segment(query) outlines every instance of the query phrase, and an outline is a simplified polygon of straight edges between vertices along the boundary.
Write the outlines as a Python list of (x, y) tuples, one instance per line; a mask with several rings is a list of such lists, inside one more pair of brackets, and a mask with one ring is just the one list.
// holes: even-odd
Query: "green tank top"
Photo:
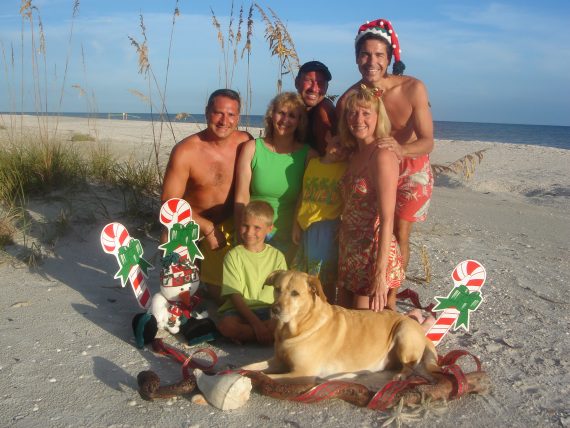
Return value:
[(306, 158), (310, 147), (306, 145), (290, 154), (274, 153), (267, 148), (262, 139), (258, 138), (256, 142), (255, 152), (251, 163), (252, 175), (250, 189), (250, 200), (264, 200), (272, 206), (275, 212), (273, 233), (269, 240), (273, 246), (286, 253), (291, 244), (291, 234), (297, 200), (301, 191)]

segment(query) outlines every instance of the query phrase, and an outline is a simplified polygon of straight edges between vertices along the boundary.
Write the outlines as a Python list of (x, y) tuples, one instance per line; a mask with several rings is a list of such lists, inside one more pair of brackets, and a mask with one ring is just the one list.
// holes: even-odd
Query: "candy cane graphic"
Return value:
[[(165, 257), (168, 253), (175, 252), (180, 255), (181, 260), (190, 257), (192, 263), (195, 258), (204, 259), (195, 242), (199, 235), (199, 226), (192, 219), (192, 213), (191, 208), (188, 202), (182, 199), (176, 198), (171, 198), (162, 205), (160, 212), (160, 221), (168, 230), (169, 242), (158, 247), (163, 250)], [(173, 237), (172, 229), (179, 232), (178, 236), (187, 233), (194, 235), (194, 237), (186, 236), (183, 238), (188, 245), (183, 245)], [(194, 229), (191, 231), (185, 230), (186, 226)], [(189, 248), (192, 250), (189, 255)]]
[(192, 219), (192, 213), (191, 208), (188, 202), (182, 199), (177, 198), (173, 198), (166, 201), (162, 206), (160, 212), (160, 220), (162, 224), (169, 228), (175, 223), (181, 223), (185, 225)]
[(452, 277), (454, 284), (454, 288), (447, 297), (435, 297), (439, 304), (433, 309), (436, 311), (443, 311), (435, 323), (425, 335), (437, 346), (448, 332), (455, 325), (454, 331), (460, 327), (469, 330), (469, 311), (473, 311), (477, 309), (482, 300), (480, 291), (486, 280), (486, 270), (479, 262), (472, 260), (465, 260), (457, 265), (452, 273)]
[(131, 237), (126, 229), (122, 224), (114, 222), (106, 225), (101, 232), (101, 244), (105, 252), (115, 256), (121, 269), (116, 273), (115, 278), (120, 278), (122, 287), (126, 286), (126, 278), (127, 276), (138, 303), (141, 308), (148, 309), (151, 302), (151, 295), (149, 290), (146, 285), (146, 269), (153, 267), (142, 258), (142, 247), (139, 241)]

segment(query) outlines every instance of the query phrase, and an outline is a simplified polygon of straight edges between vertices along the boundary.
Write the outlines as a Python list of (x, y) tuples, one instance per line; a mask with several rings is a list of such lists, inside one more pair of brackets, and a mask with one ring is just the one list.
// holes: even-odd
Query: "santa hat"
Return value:
[(367, 34), (373, 34), (379, 36), (388, 41), (392, 48), (395, 61), (393, 65), (393, 74), (403, 74), (405, 67), (404, 63), (400, 59), (401, 51), (397, 34), (393, 29), (391, 22), (385, 19), (378, 19), (371, 22), (367, 22), (359, 27), (358, 33), (355, 40), (355, 46), (361, 38)]

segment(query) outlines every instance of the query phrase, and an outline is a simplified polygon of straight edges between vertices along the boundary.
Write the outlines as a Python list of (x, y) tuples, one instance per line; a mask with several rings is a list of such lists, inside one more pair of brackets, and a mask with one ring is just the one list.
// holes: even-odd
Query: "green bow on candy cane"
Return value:
[(128, 244), (120, 247), (118, 251), (118, 257), (120, 269), (115, 276), (115, 278), (121, 277), (124, 285), (127, 282), (130, 271), (133, 266), (139, 265), (145, 276), (149, 275), (147, 272), (151, 265), (151, 264), (142, 258), (143, 250), (139, 240), (135, 239), (131, 239)]
[(454, 331), (461, 327), (468, 331), (469, 326), (469, 311), (476, 311), (482, 300), (481, 293), (476, 291), (472, 292), (464, 285), (460, 285), (452, 290), (447, 297), (434, 297), (439, 303), (432, 309), (435, 311), (441, 311), (450, 308), (454, 308), (460, 313), (454, 324)]
[(175, 223), (170, 230), (169, 235), (169, 241), (159, 246), (159, 249), (165, 250), (167, 254), (174, 252), (177, 248), (182, 246), (187, 248), (189, 258), (192, 264), (197, 256), (203, 258), (202, 254), (195, 243), (199, 236), (199, 226), (193, 220), (185, 226), (179, 223)]

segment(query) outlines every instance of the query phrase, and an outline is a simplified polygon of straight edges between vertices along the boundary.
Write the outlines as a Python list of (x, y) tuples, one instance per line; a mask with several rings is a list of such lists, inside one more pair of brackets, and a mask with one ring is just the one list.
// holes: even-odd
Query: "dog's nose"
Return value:
[(275, 315), (279, 315), (281, 311), (280, 307), (279, 307), (275, 305), (273, 305), (271, 309), (272, 313)]

